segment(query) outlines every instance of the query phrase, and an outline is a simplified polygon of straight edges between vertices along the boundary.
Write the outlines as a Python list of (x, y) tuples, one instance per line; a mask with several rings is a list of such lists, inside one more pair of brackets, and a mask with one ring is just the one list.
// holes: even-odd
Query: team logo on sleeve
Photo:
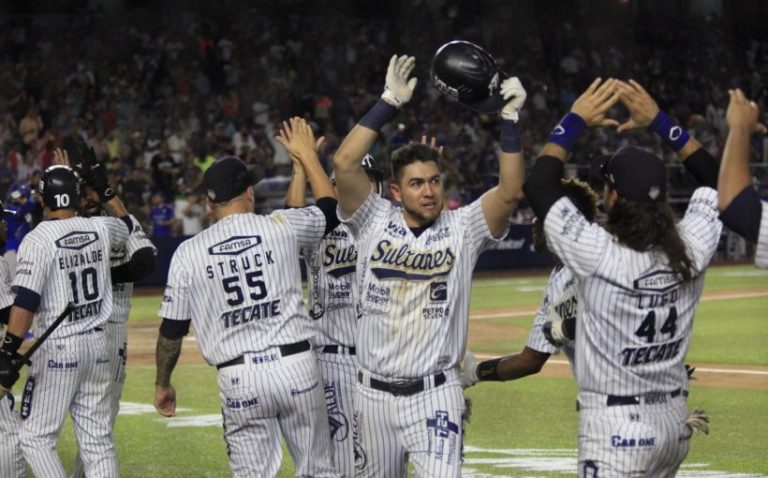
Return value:
[(252, 236), (235, 236), (214, 245), (208, 248), (209, 255), (227, 255), (231, 256), (238, 255), (248, 250), (261, 244), (262, 242), (261, 236), (256, 235)]
[(396, 245), (389, 240), (383, 239), (375, 247), (368, 266), (377, 278), (383, 279), (427, 280), (437, 277), (448, 275), (456, 259), (455, 255), (449, 246), (443, 249), (422, 250), (414, 249), (407, 243)]
[(80, 250), (98, 241), (99, 236), (96, 232), (82, 231), (73, 231), (60, 238), (55, 241), (57, 248), (61, 249)]

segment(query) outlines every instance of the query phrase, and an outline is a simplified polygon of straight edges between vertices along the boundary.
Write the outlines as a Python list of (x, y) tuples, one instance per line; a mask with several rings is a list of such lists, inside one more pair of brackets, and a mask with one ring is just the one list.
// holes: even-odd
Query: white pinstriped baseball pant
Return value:
[(104, 331), (92, 331), (86, 334), (60, 339), (48, 339), (32, 358), (32, 364), (21, 401), (20, 412), (22, 423), (20, 434), (21, 447), (25, 458), (36, 476), (51, 478), (65, 478), (65, 472), (56, 450), (56, 443), (68, 410), (72, 418), (87, 477), (118, 477), (117, 457), (112, 435), (109, 389), (112, 383), (110, 372), (110, 359)]
[(20, 478), (26, 476), (25, 464), (21, 450), (19, 440), (19, 433), (21, 426), (20, 419), (17, 412), (13, 408), (14, 400), (12, 395), (8, 395), (0, 400), (0, 477), (6, 478)]
[(441, 385), (434, 387), (434, 375), (424, 379), (425, 391), (406, 396), (399, 396), (369, 387), (370, 374), (363, 372), (363, 383), (358, 383), (355, 399), (355, 427), (356, 477), (382, 477), (393, 478), (406, 476), (406, 464), (408, 460), (413, 463), (416, 476), (440, 478), (460, 477), (463, 458), (463, 448), (465, 401), (456, 370), (444, 371), (447, 380)]
[(688, 452), (691, 432), (685, 424), (688, 413), (685, 394), (679, 393), (674, 398), (668, 393), (650, 394), (639, 397), (637, 405), (621, 405), (607, 406), (607, 395), (582, 392), (579, 396), (580, 415), (579, 432), (579, 476), (589, 478), (639, 477), (657, 478), (674, 477)]
[(244, 354), (244, 364), (228, 366), (219, 370), (217, 378), (224, 421), (224, 437), (227, 447), (233, 477), (275, 477), (282, 461), (282, 453), (279, 432), (283, 434), (295, 465), (297, 477), (339, 477), (331, 465), (328, 420), (319, 370), (314, 353), (310, 350), (283, 357), (278, 348), (274, 347), (263, 352)]
[[(323, 378), (325, 399), (329, 420), (330, 442), (332, 462), (336, 470), (345, 478), (352, 478), (355, 473), (355, 466), (353, 432), (354, 398), (357, 380), (356, 378), (357, 368), (354, 356), (346, 354), (334, 354), (317, 351), (319, 367)], [(342, 350), (347, 349), (341, 346)]]

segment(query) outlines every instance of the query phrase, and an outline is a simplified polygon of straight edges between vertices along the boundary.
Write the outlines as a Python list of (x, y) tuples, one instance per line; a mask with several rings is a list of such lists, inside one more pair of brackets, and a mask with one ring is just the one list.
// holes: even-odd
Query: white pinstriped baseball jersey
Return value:
[[(140, 249), (150, 247), (156, 255), (157, 250), (153, 243), (148, 239), (140, 223), (135, 217), (131, 216), (133, 224), (133, 229), (124, 246), (111, 249), (110, 258), (110, 263), (111, 267), (119, 266), (128, 262), (131, 258), (134, 252)], [(131, 301), (133, 290), (133, 283), (114, 283), (112, 288), (113, 296), (113, 310), (109, 321), (118, 323), (127, 321), (131, 308)]]
[(35, 335), (43, 332), (58, 316), (70, 301), (75, 304), (72, 314), (52, 333), (51, 338), (62, 338), (81, 333), (102, 325), (106, 322), (112, 311), (112, 295), (109, 256), (110, 249), (125, 244), (129, 233), (127, 225), (119, 219), (107, 218), (103, 221), (93, 221), (79, 216), (67, 219), (43, 221), (24, 238), (19, 249), (17, 274), (13, 286), (17, 294), (19, 286), (40, 294), (41, 298), (34, 325)]
[(304, 308), (299, 263), (299, 252), (302, 247), (316, 246), (324, 233), (325, 219), (319, 208), (312, 206), (303, 208), (279, 210), (268, 216), (259, 216), (251, 213), (227, 216), (209, 228), (181, 244), (173, 256), (165, 292), (159, 315), (170, 320), (192, 320), (202, 354), (209, 364), (220, 364), (238, 357), (247, 352), (258, 352), (276, 345), (293, 343), (313, 337), (314, 333), (312, 322)]
[(762, 207), (762, 213), (758, 238), (756, 252), (755, 263), (757, 267), (768, 268), (768, 202), (764, 201), (761, 201)]
[(4, 258), (0, 255), (0, 309), (4, 309), (12, 305), (14, 301), (14, 295), (11, 289), (12, 283), (8, 266)]
[(718, 219), (717, 191), (703, 187), (695, 190), (685, 215), (678, 225), (680, 236), (686, 245), (695, 270), (692, 281), (683, 284), (671, 271), (666, 257), (658, 251), (638, 252), (620, 244), (602, 227), (588, 222), (568, 198), (560, 198), (549, 210), (544, 224), (549, 249), (557, 255), (580, 281), (576, 342), (576, 375), (581, 391), (615, 395), (636, 395), (652, 392), (671, 392), (687, 385), (687, 377), (683, 363), (689, 344), (694, 314), (703, 288), (705, 271), (716, 250), (722, 226)]
[[(552, 315), (556, 314), (563, 320), (576, 317), (578, 308), (578, 283), (569, 270), (565, 267), (558, 266), (553, 269), (550, 275), (544, 297), (539, 307), (526, 343), (527, 347), (541, 353), (554, 354), (559, 350), (546, 340), (542, 331), (543, 324), (558, 317)], [(561, 348), (573, 366), (574, 341), (570, 341)]]
[(318, 345), (338, 344), (350, 347), (354, 346), (357, 329), (357, 285), (355, 271), (358, 254), (351, 233), (346, 225), (341, 224), (323, 238), (319, 246), (303, 249), (302, 253), (307, 266), (308, 282), (309, 314), (314, 319), (318, 335), (316, 341)]
[(352, 217), (344, 219), (339, 209), (340, 216), (354, 234), (359, 251), (358, 262), (358, 282), (362, 317), (358, 325), (358, 361), (364, 369), (384, 377), (399, 378), (421, 377), (458, 366), (464, 354), (466, 346), (471, 275), (479, 253), (493, 241), (479, 199), (466, 207), (441, 213), (436, 222), (416, 238), (406, 224), (401, 209), (372, 192)]

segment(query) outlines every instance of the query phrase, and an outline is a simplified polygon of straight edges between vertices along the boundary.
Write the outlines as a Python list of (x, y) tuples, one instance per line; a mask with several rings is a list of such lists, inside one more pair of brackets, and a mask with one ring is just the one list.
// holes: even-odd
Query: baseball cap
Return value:
[(504, 106), (506, 102), (501, 95), (500, 90), (501, 83), (508, 77), (505, 72), (500, 69), (492, 55), (479, 46), (470, 42), (457, 40), (447, 43), (439, 48), (433, 58), (430, 75), (432, 83), (438, 90), (449, 98), (481, 113), (492, 113), (500, 111)]
[(207, 197), (214, 203), (219, 203), (228, 201), (240, 195), (249, 187), (255, 184), (259, 179), (254, 168), (247, 166), (243, 161), (236, 157), (232, 156), (226, 156), (216, 160), (204, 173), (204, 185)]
[(592, 175), (601, 179), (618, 192), (621, 197), (634, 202), (652, 202), (666, 198), (668, 181), (667, 170), (663, 162), (653, 154), (635, 147), (629, 146), (620, 149), (611, 156), (603, 156), (596, 159), (592, 164)]
[(23, 184), (21, 185), (17, 185), (12, 191), (10, 195), (11, 199), (18, 199), (22, 197), (29, 197), (31, 190), (29, 184)]

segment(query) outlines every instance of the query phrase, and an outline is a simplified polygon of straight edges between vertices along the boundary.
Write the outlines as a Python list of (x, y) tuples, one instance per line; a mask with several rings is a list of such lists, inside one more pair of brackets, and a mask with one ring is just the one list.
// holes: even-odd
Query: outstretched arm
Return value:
[(637, 82), (630, 79), (629, 82), (617, 82), (622, 103), (627, 107), (630, 113), (630, 119), (618, 127), (618, 132), (622, 132), (637, 128), (649, 127), (663, 139), (667, 145), (674, 149), (689, 171), (701, 185), (716, 189), (717, 177), (717, 162), (696, 139), (690, 136), (688, 132), (662, 111), (649, 93)]
[(509, 217), (514, 211), (523, 196), (522, 188), (524, 176), (524, 161), (517, 123), (519, 119), (519, 111), (522, 107), (526, 98), (526, 93), (517, 76), (504, 81), (501, 86), (501, 93), (508, 102), (501, 112), (502, 121), (501, 130), (501, 151), (500, 155), (499, 184), (482, 196), (482, 208), (486, 221), (493, 236), (498, 237), (505, 233)]
[(549, 358), (549, 354), (539, 352), (526, 346), (521, 352), (516, 353), (478, 363), (476, 358), (472, 352), (468, 350), (462, 363), (461, 376), (462, 385), (465, 389), (480, 381), (507, 381), (521, 378), (538, 373)]
[(361, 164), (362, 159), (374, 144), (382, 127), (397, 113), (397, 109), (410, 100), (418, 79), (409, 77), (415, 65), (415, 57), (394, 55), (390, 60), (385, 81), (385, 90), (380, 99), (352, 130), (347, 136), (334, 156), (333, 161), (339, 203), (342, 213), (348, 217), (352, 216), (365, 201), (370, 193), (370, 186)]

